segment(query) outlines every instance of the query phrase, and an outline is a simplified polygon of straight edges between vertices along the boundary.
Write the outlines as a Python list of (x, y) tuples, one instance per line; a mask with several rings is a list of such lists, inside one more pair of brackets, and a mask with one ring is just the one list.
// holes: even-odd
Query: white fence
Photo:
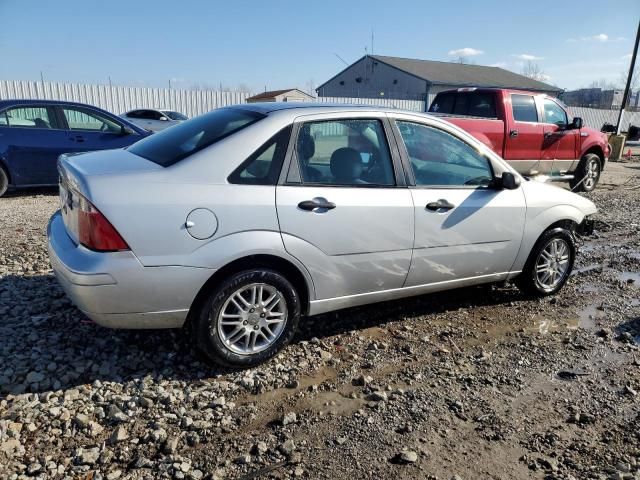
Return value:
[[(244, 103), (251, 94), (244, 92), (231, 92), (211, 90), (186, 90), (155, 88), (76, 84), (55, 82), (15, 81), (0, 80), (0, 99), (43, 99), (77, 101), (97, 106), (117, 114), (136, 108), (146, 108), (159, 107), (179, 111), (191, 117), (225, 106)], [(426, 110), (425, 102), (417, 100), (400, 100), (380, 98), (317, 97), (316, 101), (322, 103), (343, 103), (379, 106), (422, 112)], [(598, 129), (606, 122), (616, 125), (618, 111), (576, 107), (569, 107), (570, 113), (574, 116), (581, 116), (587, 126)], [(640, 125), (640, 112), (626, 112), (623, 122), (623, 131), (627, 130), (629, 125)]]
[(135, 108), (164, 108), (178, 111), (192, 117), (220, 107), (241, 103), (252, 94), (241, 92), (229, 92), (210, 90), (184, 90), (155, 88), (76, 84), (52, 82), (12, 81), (0, 80), (0, 99), (38, 99), (74, 101), (94, 105), (116, 114), (122, 113)]

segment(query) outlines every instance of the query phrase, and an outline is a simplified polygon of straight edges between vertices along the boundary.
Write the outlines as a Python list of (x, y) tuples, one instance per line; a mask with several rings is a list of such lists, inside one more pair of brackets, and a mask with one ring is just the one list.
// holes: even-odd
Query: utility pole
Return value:
[(42, 85), (44, 86), (44, 81), (43, 72), (44, 71), (40, 70), (40, 74), (41, 80)]
[(616, 135), (620, 135), (625, 108), (628, 100), (630, 90), (630, 86), (632, 81), (638, 49), (640, 38), (640, 20), (638, 26), (633, 53), (632, 54), (630, 67), (627, 80), (626, 85), (623, 96), (622, 103), (618, 117), (616, 129)]

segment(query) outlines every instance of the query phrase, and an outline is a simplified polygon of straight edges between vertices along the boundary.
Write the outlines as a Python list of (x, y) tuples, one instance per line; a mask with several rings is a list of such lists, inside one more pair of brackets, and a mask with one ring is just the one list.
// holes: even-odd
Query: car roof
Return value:
[(62, 105), (77, 106), (93, 108), (103, 110), (93, 105), (75, 102), (60, 100), (29, 99), (7, 99), (5, 100), (0, 100), (0, 109), (12, 106), (27, 105), (37, 104), (46, 105)]
[(372, 111), (404, 113), (423, 115), (425, 112), (412, 111), (382, 106), (361, 104), (333, 103), (296, 102), (256, 102), (258, 103), (238, 104), (231, 107), (238, 108), (252, 111), (264, 114), (287, 111), (293, 114), (307, 114), (341, 112), (351, 112), (360, 110), (365, 111)]

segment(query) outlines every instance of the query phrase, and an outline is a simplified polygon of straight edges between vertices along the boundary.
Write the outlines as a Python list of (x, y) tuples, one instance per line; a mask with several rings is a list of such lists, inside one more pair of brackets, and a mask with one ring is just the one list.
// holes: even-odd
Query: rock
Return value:
[(160, 443), (164, 442), (167, 438), (167, 433), (164, 429), (160, 428), (151, 432), (151, 437), (155, 442)]
[(360, 375), (352, 380), (352, 385), (357, 386), (365, 386), (373, 382), (373, 378), (370, 376)]
[(116, 428), (112, 433), (109, 438), (109, 443), (112, 444), (116, 444), (126, 440), (129, 438), (127, 430), (124, 426), (121, 425), (116, 427)]
[(268, 450), (268, 445), (264, 442), (259, 442), (253, 446), (252, 451), (255, 455), (261, 455), (265, 454)]
[(285, 426), (296, 423), (297, 421), (297, 416), (295, 412), (290, 412), (286, 414), (285, 414), (282, 420), (282, 425)]
[(75, 460), (76, 464), (87, 465), (94, 465), (97, 461), (100, 455), (100, 449), (97, 447), (93, 448), (86, 449), (80, 448), (76, 451)]
[(124, 413), (122, 411), (117, 405), (111, 404), (108, 408), (107, 413), (107, 417), (111, 422), (118, 423), (123, 423), (129, 421), (129, 417)]
[(304, 469), (303, 469), (300, 467), (296, 467), (294, 470), (294, 476), (296, 477), (300, 477), (304, 475)]
[(291, 455), (294, 451), (296, 448), (296, 446), (293, 440), (289, 439), (279, 445), (278, 450), (279, 448), (280, 452), (286, 455)]
[(322, 360), (327, 361), (332, 359), (333, 357), (333, 356), (330, 352), (323, 350), (320, 351), (320, 356)]
[(101, 434), (103, 432), (104, 428), (102, 425), (97, 422), (93, 421), (89, 421), (88, 426), (89, 434), (92, 436), (97, 436)]
[(418, 455), (415, 451), (407, 450), (403, 450), (397, 454), (391, 459), (392, 463), (401, 464), (410, 464), (415, 463), (418, 459)]
[(116, 480), (120, 478), (122, 474), (122, 471), (120, 470), (114, 470), (106, 474), (105, 478), (107, 479), (105, 480)]
[(375, 391), (370, 394), (369, 394), (367, 398), (372, 401), (377, 402), (383, 402), (388, 400), (388, 397), (386, 392), (382, 391)]
[(69, 389), (71, 390), (67, 390), (64, 394), (64, 401), (67, 402), (71, 402), (79, 399), (80, 398), (80, 394), (79, 390), (75, 389)]
[(42, 382), (46, 377), (43, 373), (35, 371), (33, 371), (28, 373), (26, 377), (25, 382), (29, 384)]
[(221, 407), (225, 405), (226, 403), (225, 397), (221, 396), (223, 397), (219, 397), (213, 400), (212, 405), (212, 407)]
[(78, 427), (82, 429), (86, 428), (89, 424), (90, 421), (88, 416), (84, 414), (77, 414), (74, 418), (74, 422)]
[(335, 441), (335, 443), (339, 445), (343, 445), (347, 440), (347, 438), (345, 437), (337, 437)]
[(170, 436), (172, 437), (168, 437), (163, 447), (163, 452), (167, 454), (174, 454), (178, 449), (179, 441), (179, 437), (175, 436)]
[(240, 465), (246, 465), (251, 463), (251, 456), (247, 454), (245, 454), (240, 456), (235, 459), (235, 463), (236, 463)]

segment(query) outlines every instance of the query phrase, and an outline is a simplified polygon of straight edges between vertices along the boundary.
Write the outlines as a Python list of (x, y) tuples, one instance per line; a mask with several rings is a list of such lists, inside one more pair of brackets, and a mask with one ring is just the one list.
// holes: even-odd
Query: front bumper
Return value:
[(56, 212), (49, 222), (47, 230), (50, 262), (59, 283), (75, 305), (92, 320), (104, 327), (141, 329), (150, 328), (177, 328), (183, 325), (196, 294), (213, 273), (211, 269), (173, 266), (159, 267), (144, 267), (131, 251), (111, 252), (95, 252), (73, 242), (67, 233), (60, 212)]

